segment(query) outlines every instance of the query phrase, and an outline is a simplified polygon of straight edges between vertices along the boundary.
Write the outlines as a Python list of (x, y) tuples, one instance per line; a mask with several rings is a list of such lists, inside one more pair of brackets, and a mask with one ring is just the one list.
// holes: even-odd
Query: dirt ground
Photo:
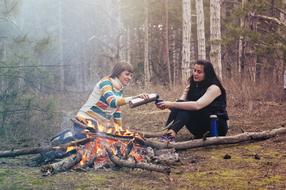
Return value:
[[(26, 166), (32, 156), (24, 156), (6, 159), (0, 158), (0, 189), (100, 189), (210, 189), (286, 189), (286, 135), (282, 135), (264, 141), (207, 147), (179, 151), (180, 161), (171, 166), (171, 174), (167, 175), (155, 172), (124, 168), (114, 171), (110, 169), (96, 171), (92, 170), (87, 172), (71, 171), (61, 173), (47, 177), (42, 177), (39, 167), (30, 167)], [(248, 131), (260, 131), (282, 127), (286, 125), (286, 103), (266, 102), (255, 102), (250, 107), (237, 109), (230, 108), (229, 112), (230, 118), (229, 125), (230, 127), (228, 135), (232, 135), (241, 133), (241, 129)], [(163, 125), (169, 112), (156, 109), (152, 104), (133, 109), (128, 108), (124, 110), (124, 122), (126, 127), (132, 130), (149, 131), (158, 131)], [(178, 134), (177, 141), (189, 140), (191, 137), (187, 130), (183, 130)]]

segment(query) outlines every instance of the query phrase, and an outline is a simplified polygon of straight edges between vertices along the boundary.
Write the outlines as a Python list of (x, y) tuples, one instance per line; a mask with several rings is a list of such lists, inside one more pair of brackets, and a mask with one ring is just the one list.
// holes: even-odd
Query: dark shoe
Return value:
[(170, 134), (167, 134), (163, 135), (160, 139), (160, 141), (169, 142), (175, 142), (175, 137)]

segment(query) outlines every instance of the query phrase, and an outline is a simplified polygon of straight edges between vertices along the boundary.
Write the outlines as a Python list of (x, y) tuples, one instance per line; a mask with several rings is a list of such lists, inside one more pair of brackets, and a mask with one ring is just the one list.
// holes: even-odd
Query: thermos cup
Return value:
[(217, 137), (218, 136), (218, 132), (217, 119), (217, 115), (210, 115), (211, 124), (210, 135), (213, 137)]
[(144, 104), (146, 104), (150, 102), (156, 101), (159, 97), (159, 95), (155, 93), (151, 93), (153, 94), (148, 94), (149, 99), (135, 98), (129, 101), (129, 105), (132, 109), (133, 108), (140, 106)]

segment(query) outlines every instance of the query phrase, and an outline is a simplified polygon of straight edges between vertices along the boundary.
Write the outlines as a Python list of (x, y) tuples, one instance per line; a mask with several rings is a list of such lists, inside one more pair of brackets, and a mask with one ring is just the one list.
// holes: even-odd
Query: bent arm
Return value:
[(105, 80), (100, 83), (99, 87), (101, 91), (103, 96), (106, 100), (106, 101), (110, 107), (115, 108), (119, 106), (121, 106), (127, 104), (129, 100), (133, 98), (129, 97), (126, 98), (122, 97), (117, 97), (114, 93), (112, 89), (112, 84), (109, 80)]
[[(207, 90), (203, 96), (196, 101), (177, 102), (166, 102), (165, 105), (166, 108), (174, 108), (188, 110), (199, 110), (204, 108), (213, 102), (217, 97), (221, 95), (221, 91), (219, 87), (216, 85), (211, 85)], [(163, 103), (164, 105), (164, 102)]]

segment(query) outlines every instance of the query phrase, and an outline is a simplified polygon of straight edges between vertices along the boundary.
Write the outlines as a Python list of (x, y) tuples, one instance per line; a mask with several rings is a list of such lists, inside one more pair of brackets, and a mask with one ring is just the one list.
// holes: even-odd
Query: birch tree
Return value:
[(182, 80), (183, 82), (187, 81), (187, 80), (190, 75), (190, 68), (191, 50), (191, 1), (189, 0), (183, 0), (183, 5), (182, 3), (183, 9), (183, 30), (182, 55), (182, 63), (181, 67), (182, 75)]
[(203, 0), (196, 0), (196, 5), (197, 23), (197, 31), (198, 55), (198, 59), (206, 59), (205, 39), (205, 34), (204, 19), (204, 15)]
[(151, 76), (150, 75), (150, 71), (149, 54), (149, 26), (148, 28), (149, 22), (149, 15), (148, 6), (148, 2), (149, 1), (145, 0), (145, 12), (144, 29), (144, 62), (144, 82), (147, 86), (150, 81)]
[(60, 67), (59, 71), (60, 85), (60, 90), (62, 90), (63, 92), (65, 85), (64, 83), (65, 79), (64, 65), (63, 54), (63, 23), (62, 25), (63, 17), (63, 0), (59, 0), (58, 3), (58, 27), (59, 31), (58, 29), (59, 48), (59, 55)]
[(220, 11), (221, 7), (220, 4), (220, 0), (210, 0), (210, 41), (211, 45), (210, 56), (211, 63), (212, 62), (216, 72), (221, 80), (222, 78), (222, 72), (221, 53), (221, 30)]
[(168, 75), (168, 81), (171, 86), (172, 81), (171, 76), (171, 70), (169, 56), (169, 44), (168, 40), (169, 42), (168, 22), (169, 18), (168, 20), (168, 0), (164, 0), (164, 7), (165, 17), (164, 21), (165, 19), (164, 36), (164, 43), (163, 56), (164, 64), (167, 65)]
[[(241, 72), (242, 72), (241, 70), (243, 62), (243, 51), (244, 47), (243, 45), (244, 37), (242, 35), (239, 37), (238, 58), (238, 71), (240, 78), (241, 76)], [(240, 18), (240, 27), (243, 28), (244, 28), (244, 18)], [(243, 10), (244, 9), (246, 1), (247, 0), (242, 0), (241, 6)]]

